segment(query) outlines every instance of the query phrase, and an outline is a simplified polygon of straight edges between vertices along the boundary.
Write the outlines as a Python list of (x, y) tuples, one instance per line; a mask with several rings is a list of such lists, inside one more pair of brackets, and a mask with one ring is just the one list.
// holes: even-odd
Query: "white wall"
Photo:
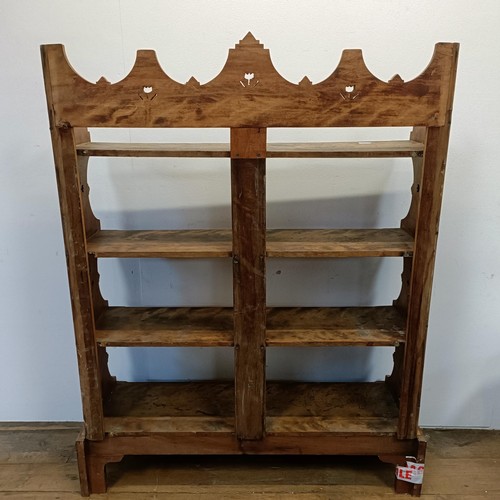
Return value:
[[(229, 49), (250, 30), (270, 49), (277, 70), (294, 83), (306, 75), (316, 83), (333, 71), (343, 48), (363, 48), (368, 67), (380, 78), (389, 79), (395, 72), (410, 80), (425, 68), (436, 41), (457, 41), (462, 44), (431, 314), (421, 422), (427, 426), (471, 426), (500, 428), (500, 261), (498, 257), (500, 212), (497, 142), (500, 131), (500, 107), (496, 85), (500, 80), (498, 23), (500, 2), (484, 0), (476, 6), (465, 0), (405, 2), (394, 0), (285, 2), (244, 1), (176, 2), (117, 0), (101, 2), (11, 0), (0, 4), (0, 127), (2, 132), (0, 146), (0, 420), (81, 420), (81, 412), (64, 255), (38, 45), (45, 43), (65, 43), (69, 59), (80, 74), (93, 82), (103, 75), (114, 82), (127, 74), (138, 48), (155, 48), (167, 74), (184, 83), (192, 74), (203, 83), (218, 74)], [(229, 224), (228, 163), (181, 160), (96, 160), (91, 167), (92, 199), (105, 227), (223, 227)], [(284, 226), (324, 224), (391, 225), (403, 216), (408, 200), (409, 162), (401, 160), (362, 162), (314, 162), (270, 163), (268, 171), (269, 226)], [(231, 304), (230, 271), (228, 262), (109, 261), (101, 264), (103, 294), (114, 304)], [(366, 262), (270, 262), (269, 297), (273, 304), (387, 303), (398, 293), (400, 262), (374, 259)], [(385, 374), (390, 363), (390, 351), (313, 349), (304, 356), (291, 349), (269, 353), (269, 375), (276, 377), (377, 379)], [(202, 354), (198, 349), (120, 351), (112, 353), (112, 369), (127, 378), (193, 378), (231, 375), (231, 353), (226, 349)], [(407, 131), (272, 131), (271, 139), (405, 138)], [(227, 138), (227, 132), (215, 130), (189, 137), (188, 132), (158, 131), (153, 139), (216, 140)], [(143, 131), (96, 132), (94, 138), (146, 139)]]

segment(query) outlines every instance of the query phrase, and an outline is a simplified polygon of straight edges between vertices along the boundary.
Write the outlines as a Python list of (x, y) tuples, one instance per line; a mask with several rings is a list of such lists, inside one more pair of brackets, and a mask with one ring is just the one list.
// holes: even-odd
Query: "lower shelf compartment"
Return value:
[(234, 432), (234, 391), (232, 382), (207, 382), (118, 382), (104, 408), (105, 415), (104, 424), (105, 432), (113, 434), (127, 433), (182, 432), (195, 433)]
[[(395, 434), (397, 425), (398, 409), (385, 383), (381, 382), (367, 383), (314, 383), (292, 382), (267, 382), (266, 434), (271, 435), (333, 434), (346, 435)], [(141, 383), (118, 382), (105, 406), (105, 432), (113, 435), (143, 433), (234, 433), (234, 382), (205, 381), (201, 382), (149, 382)]]

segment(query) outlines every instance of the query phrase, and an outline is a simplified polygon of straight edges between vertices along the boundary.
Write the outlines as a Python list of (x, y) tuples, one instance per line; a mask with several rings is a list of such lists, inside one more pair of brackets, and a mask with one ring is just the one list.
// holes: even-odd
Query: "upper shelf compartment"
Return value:
[(124, 79), (113, 84), (102, 78), (94, 85), (78, 75), (69, 64), (62, 45), (42, 45), (42, 53), (47, 92), (51, 105), (49, 111), (52, 127), (311, 127), (438, 126), (444, 125), (450, 105), (447, 100), (454, 76), (455, 61), (458, 53), (458, 43), (438, 43), (428, 67), (415, 79), (405, 82), (397, 75), (387, 82), (378, 79), (367, 69), (360, 50), (345, 50), (337, 67), (325, 81), (314, 84), (305, 76), (298, 85), (287, 81), (275, 70), (268, 51), (249, 32), (230, 52), (222, 72), (203, 86), (193, 77), (185, 84), (173, 81), (160, 66), (153, 50), (139, 50), (134, 67)]
[[(370, 157), (374, 158), (389, 157), (412, 157), (422, 155), (424, 147), (422, 143), (410, 140), (400, 140), (396, 141), (375, 141), (341, 142), (284, 143), (268, 143), (267, 148), (266, 158), (343, 158)], [(83, 156), (127, 157), (230, 157), (230, 147), (228, 143), (125, 143), (87, 142), (77, 145), (77, 154)]]

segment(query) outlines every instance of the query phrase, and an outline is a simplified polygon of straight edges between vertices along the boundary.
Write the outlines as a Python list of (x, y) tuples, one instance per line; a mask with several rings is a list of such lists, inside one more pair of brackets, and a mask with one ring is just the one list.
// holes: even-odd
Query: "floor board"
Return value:
[[(384, 499), (397, 497), (392, 490), (394, 469), (372, 457), (205, 457), (127, 457), (119, 464), (110, 464), (108, 472), (108, 494), (91, 496), (95, 499), (126, 500), (182, 500), (194, 497), (209, 500), (256, 498), (313, 500), (340, 499)], [(0, 498), (20, 500), (72, 500), (80, 498), (74, 444), (80, 424), (0, 423)], [(470, 430), (425, 430), (429, 438), (424, 486), (422, 498), (432, 500), (471, 500), (500, 498), (500, 431)]]

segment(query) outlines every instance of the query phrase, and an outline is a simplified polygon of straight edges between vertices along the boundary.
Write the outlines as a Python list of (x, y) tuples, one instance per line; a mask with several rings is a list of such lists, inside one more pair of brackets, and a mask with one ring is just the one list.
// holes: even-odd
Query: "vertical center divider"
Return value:
[(231, 170), (233, 257), (233, 288), (235, 363), (235, 422), (237, 438), (243, 440), (259, 440), (264, 436), (265, 399), (266, 311), (266, 286), (265, 275), (266, 255), (265, 168), (266, 146), (266, 128), (231, 128)]

